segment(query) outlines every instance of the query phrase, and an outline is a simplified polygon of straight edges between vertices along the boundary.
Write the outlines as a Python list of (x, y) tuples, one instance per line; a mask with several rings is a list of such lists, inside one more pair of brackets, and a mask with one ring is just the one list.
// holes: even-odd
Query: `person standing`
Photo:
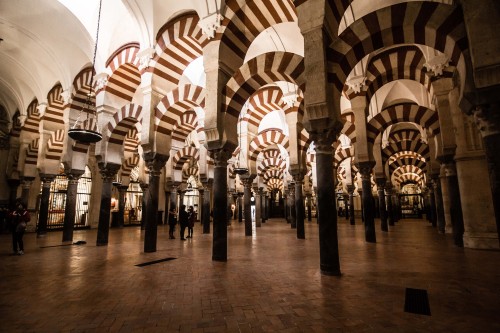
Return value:
[(180, 230), (180, 234), (181, 240), (186, 240), (186, 238), (184, 236), (185, 230), (188, 225), (188, 212), (186, 212), (186, 205), (181, 205), (180, 207), (179, 216)]
[(14, 254), (23, 255), (24, 251), (23, 237), (25, 232), (27, 223), (30, 221), (30, 215), (22, 201), (18, 200), (16, 203), (16, 207), (15, 210), (11, 211), (9, 215), (10, 224), (11, 232), (12, 232), (13, 250)]
[(190, 206), (188, 209), (188, 234), (187, 238), (192, 238), (193, 234), (193, 230), (196, 218), (196, 213), (194, 210), (193, 206)]
[(168, 214), (169, 235), (169, 239), (175, 239), (174, 235), (175, 227), (177, 223), (177, 219), (176, 212), (175, 208), (171, 208)]

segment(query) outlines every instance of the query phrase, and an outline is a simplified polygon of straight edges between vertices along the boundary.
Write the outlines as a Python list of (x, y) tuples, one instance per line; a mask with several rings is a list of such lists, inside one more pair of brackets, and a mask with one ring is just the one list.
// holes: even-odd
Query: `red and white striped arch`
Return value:
[(273, 158), (269, 158), (262, 160), (259, 164), (257, 169), (258, 173), (258, 174), (262, 174), (266, 172), (267, 170), (272, 169), (285, 170), (286, 166), (286, 161), (283, 159), (279, 157), (271, 157)]
[[(108, 81), (103, 90), (108, 94), (112, 95), (120, 99), (125, 103), (130, 103), (132, 100), (135, 93), (141, 82), (141, 74), (138, 69), (139, 61), (137, 54), (139, 51), (140, 47), (138, 43), (129, 43), (119, 48), (108, 60), (106, 64), (107, 70), (108, 72), (112, 73), (109, 78)], [(95, 93), (98, 94), (100, 90)]]
[(184, 142), (187, 136), (194, 130), (199, 134), (203, 135), (204, 133), (201, 127), (198, 122), (196, 113), (193, 111), (185, 111), (180, 118), (180, 122), (175, 125), (172, 132), (172, 139), (180, 142)]
[(187, 66), (194, 60), (201, 56), (203, 52), (202, 50), (208, 40), (198, 25), (199, 19), (197, 13), (189, 13), (179, 17), (168, 23), (160, 29), (157, 35), (157, 43), (155, 47), (155, 55), (147, 71), (153, 73), (153, 81), (155, 86), (161, 86), (163, 82), (174, 84), (178, 84)]
[(64, 128), (59, 130), (51, 132), (46, 148), (45, 153), (45, 159), (52, 160), (61, 160), (63, 152), (64, 144), (66, 136)]
[(133, 169), (139, 164), (140, 158), (139, 154), (133, 154), (133, 155), (124, 160), (122, 165), (121, 168), (121, 174), (122, 178), (126, 177), (130, 177), (131, 174)]
[[(408, 165), (415, 166), (423, 170), (426, 170), (426, 164), (425, 159), (423, 160), (419, 154), (413, 153), (415, 155), (406, 154), (404, 157), (402, 156), (395, 158), (394, 158), (397, 154), (392, 156), (392, 158), (388, 160), (389, 166), (389, 172), (392, 173), (398, 168)], [(405, 153), (412, 153), (410, 152), (401, 152), (398, 154)]]
[[(372, 96), (383, 86), (388, 83), (393, 81), (406, 79), (418, 82), (424, 86), (431, 95), (433, 94), (433, 88), (430, 81), (431, 76), (427, 75), (427, 70), (424, 65), (426, 60), (420, 48), (414, 45), (403, 45), (396, 48), (392, 48), (376, 55), (372, 58), (367, 66), (366, 74), (365, 91), (357, 94), (347, 86), (343, 86), (349, 99), (359, 95), (366, 94), (367, 100), (371, 100)], [(453, 73), (443, 72), (444, 74), (448, 75)]]
[(334, 157), (334, 166), (338, 167), (345, 159), (354, 157), (354, 148), (353, 146), (347, 147), (343, 147), (339, 146), (336, 150)]
[(438, 112), (432, 110), (422, 106), (412, 103), (404, 103), (391, 106), (383, 110), (372, 118), (367, 124), (367, 130), (368, 142), (373, 144), (378, 134), (381, 133), (389, 126), (399, 122), (410, 122), (418, 124), (429, 131), (433, 134), (439, 134), (439, 125)]
[(382, 149), (382, 160), (384, 165), (388, 159), (392, 156), (400, 152), (409, 151), (413, 152), (423, 157), (427, 160), (429, 159), (429, 149), (428, 145), (420, 141), (400, 141), (396, 142), (392, 142), (386, 147)]
[(412, 165), (404, 165), (397, 168), (392, 172), (391, 177), (391, 178), (396, 179), (402, 176), (402, 175), (410, 173), (415, 174), (421, 177), (425, 174), (424, 170), (416, 166)]
[(37, 164), (39, 145), (39, 138), (34, 138), (30, 143), (26, 149), (26, 156), (24, 164), (27, 165), (32, 165), (36, 166)]
[(175, 171), (176, 170), (182, 170), (184, 164), (187, 160), (192, 158), (194, 161), (198, 162), (199, 160), (199, 150), (195, 147), (190, 146), (180, 149), (182, 150), (177, 151), (172, 160), (172, 165)]
[(187, 167), (182, 169), (182, 181), (185, 182), (187, 181), (190, 176), (197, 178), (199, 177), (199, 170), (197, 166), (189, 166)]
[(287, 22), (297, 22), (297, 16), (295, 8), (291, 0), (282, 0), (278, 1), (272, 0), (228, 0), (226, 3), (226, 9), (225, 18), (222, 23), (221, 33), (216, 34), (216, 39), (220, 39), (222, 44), (227, 47), (228, 57), (240, 59), (242, 64), (251, 44), (259, 34), (268, 28), (274, 25)]
[(264, 174), (261, 175), (264, 182), (267, 183), (272, 179), (274, 178), (277, 179), (283, 179), (283, 170), (273, 169), (269, 169), (271, 170), (267, 170)]
[(246, 115), (239, 121), (247, 121), (253, 128), (252, 133), (256, 133), (259, 125), (263, 118), (268, 114), (276, 110), (284, 110), (288, 107), (286, 105), (282, 100), (283, 94), (281, 89), (276, 86), (270, 86), (258, 90), (249, 98), (248, 109)]
[(226, 102), (226, 112), (238, 119), (239, 114), (247, 100), (264, 85), (279, 81), (284, 81), (299, 85), (298, 82), (302, 82), (302, 75), (304, 70), (303, 57), (296, 54), (285, 52), (275, 52), (260, 55), (243, 64), (228, 82), (225, 88)]
[(416, 184), (420, 186), (424, 186), (424, 178), (418, 175), (410, 173), (406, 174), (402, 175), (393, 181), (401, 186), (403, 186), (403, 184), (406, 184), (411, 183)]
[(268, 191), (275, 190), (282, 190), (283, 188), (283, 179), (273, 178), (272, 179), (268, 179), (270, 180), (266, 183), (268, 190)]
[(274, 144), (283, 146), (287, 151), (289, 147), (289, 140), (287, 136), (277, 129), (270, 129), (262, 132), (251, 141), (249, 147), (249, 160), (255, 162), (258, 156), (263, 150), (269, 146)]
[(63, 91), (61, 84), (56, 84), (49, 92), (47, 96), (47, 107), (43, 116), (42, 119), (44, 122), (44, 129), (49, 130), (59, 129), (64, 126), (64, 113), (65, 103), (63, 98), (61, 95)]
[(272, 148), (270, 149), (266, 149), (263, 153), (264, 159), (277, 158), (282, 159), (280, 150), (278, 149)]
[(201, 87), (194, 85), (183, 85), (171, 91), (163, 98), (155, 109), (155, 119), (156, 141), (158, 141), (166, 136), (170, 136), (176, 124), (180, 124), (182, 122), (181, 118), (185, 112), (192, 110), (196, 107), (204, 108), (205, 104), (205, 90)]
[(12, 126), (9, 135), (14, 138), (19, 138), (22, 129), (21, 122), (19, 118), (20, 117), (20, 113), (17, 109), (12, 118)]
[[(70, 107), (73, 110), (80, 111), (84, 107), (87, 100), (90, 89), (90, 85), (91, 79), (94, 73), (92, 67), (86, 67), (78, 73), (73, 81), (73, 89)], [(95, 110), (95, 95), (91, 95), (90, 106)]]
[(356, 140), (356, 135), (355, 126), (353, 122), (346, 121), (341, 131), (341, 134), (343, 134), (347, 136), (351, 141), (351, 144), (355, 144)]
[(359, 61), (372, 52), (382, 48), (400, 44), (419, 44), (431, 47), (447, 55), (450, 59), (453, 65), (457, 65), (463, 58), (463, 54), (468, 46), (462, 11), (458, 5), (451, 6), (434, 2), (420, 1), (422, 2), (405, 2), (382, 8), (368, 14), (357, 20), (343, 31), (337, 40), (333, 43), (331, 51), (328, 55), (330, 73), (329, 77), (340, 92), (348, 76)]
[(127, 152), (132, 153), (136, 153), (138, 149), (139, 142), (137, 129), (134, 127), (129, 131), (125, 137), (124, 142), (124, 151)]
[(27, 117), (23, 126), (22, 127), (21, 132), (26, 132), (31, 134), (31, 136), (34, 135), (39, 136), (39, 128), (41, 117), (38, 108), (38, 103), (37, 99), (34, 99), (29, 105), (26, 111)]
[(118, 112), (116, 112), (106, 127), (110, 133), (108, 142), (111, 143), (121, 145), (124, 143), (125, 138), (129, 132), (134, 130), (138, 124), (142, 124), (142, 106), (134, 104), (127, 104), (121, 108)]

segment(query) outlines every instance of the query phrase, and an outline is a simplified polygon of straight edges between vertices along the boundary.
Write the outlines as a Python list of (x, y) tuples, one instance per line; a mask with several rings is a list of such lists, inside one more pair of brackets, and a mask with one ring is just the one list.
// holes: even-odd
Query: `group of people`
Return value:
[[(185, 235), (185, 229), (188, 228), (188, 234), (187, 238), (193, 238), (193, 232), (194, 224), (196, 220), (196, 213), (194, 210), (193, 206), (189, 206), (188, 210), (186, 212), (186, 205), (181, 205), (178, 216), (180, 227), (180, 240), (186, 240)], [(177, 218), (177, 213), (174, 207), (169, 210), (168, 218), (169, 232), (169, 239), (175, 239), (174, 233), (175, 231), (175, 227), (178, 223)]]

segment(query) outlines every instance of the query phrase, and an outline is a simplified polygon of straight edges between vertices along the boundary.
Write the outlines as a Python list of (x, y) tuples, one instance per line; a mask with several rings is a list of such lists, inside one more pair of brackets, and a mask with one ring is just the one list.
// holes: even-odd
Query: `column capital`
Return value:
[(245, 175), (241, 177), (240, 178), (245, 188), (252, 188), (253, 181), (256, 176), (254, 175)]
[(340, 131), (336, 128), (329, 128), (322, 131), (311, 131), (309, 132), (311, 140), (315, 141), (314, 142), (316, 153), (328, 153), (333, 154), (333, 149), (332, 145), (337, 139), (337, 137)]
[(352, 185), (347, 185), (347, 190), (350, 195), (352, 195), (354, 193), (355, 187), (355, 186), (351, 184)]
[(499, 110), (493, 110), (490, 105), (480, 105), (473, 108), (471, 112), (473, 116), (475, 123), (481, 134), (483, 138), (493, 135), (500, 134), (500, 114)]
[(116, 175), (121, 166), (122, 165), (111, 163), (107, 163), (99, 162), (98, 165), (101, 176), (104, 181), (112, 181), (113, 179)]
[(217, 149), (209, 150), (208, 152), (210, 156), (214, 161), (215, 167), (227, 167), (228, 163), (228, 160), (232, 157), (232, 153), (233, 152), (228, 149), (223, 148), (219, 148)]
[(127, 191), (129, 186), (127, 185), (118, 185), (117, 187), (119, 191), (119, 192), (123, 192)]
[(376, 181), (377, 186), (379, 190), (384, 190), (385, 186), (386, 186), (387, 180), (384, 178), (378, 178), (374, 181)]
[(149, 184), (143, 182), (139, 182), (141, 183), (139, 184), (142, 190), (145, 191), (149, 188)]
[(52, 174), (41, 174), (39, 175), (42, 182), (42, 187), (50, 187), (53, 180), (55, 179), (56, 175)]
[(170, 156), (166, 155), (155, 153), (146, 153), (143, 157), (146, 164), (149, 170), (150, 175), (153, 176), (159, 176), (163, 167), (164, 167), (169, 157)]
[(357, 163), (358, 168), (362, 178), (364, 180), (368, 179), (369, 180), (371, 179), (371, 175), (375, 162), (369, 161), (365, 161), (367, 162), (361, 162)]

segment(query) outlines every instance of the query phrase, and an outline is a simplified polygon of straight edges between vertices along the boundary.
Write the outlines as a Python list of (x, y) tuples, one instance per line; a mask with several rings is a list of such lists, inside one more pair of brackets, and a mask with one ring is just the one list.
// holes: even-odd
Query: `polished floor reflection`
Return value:
[[(195, 225), (194, 238), (187, 241), (169, 240), (167, 228), (160, 225), (158, 233), (158, 252), (143, 254), (143, 233), (137, 228), (111, 229), (108, 247), (95, 247), (96, 230), (76, 231), (74, 240), (86, 240), (87, 245), (53, 246), (61, 244), (62, 232), (52, 232), (45, 238), (37, 239), (35, 234), (25, 235), (25, 256), (11, 256), (10, 235), (0, 235), (1, 245), (0, 332), (399, 332), (500, 332), (498, 313), (500, 306), (500, 252), (454, 248), (451, 235), (440, 235), (424, 220), (402, 220), (387, 233), (377, 232), (377, 244), (365, 243), (362, 223), (352, 226), (341, 218), (339, 228), (342, 277), (329, 277), (319, 274), (318, 232), (316, 223), (306, 223), (306, 240), (297, 240), (294, 231), (283, 220), (275, 219), (256, 229), (255, 237), (244, 237), (244, 224), (234, 223), (228, 230), (228, 263), (211, 262), (211, 235), (202, 235), (200, 225)], [(431, 316), (404, 313), (405, 288), (426, 289), (429, 296)], [(176, 259), (139, 267), (135, 265), (172, 257)]]

